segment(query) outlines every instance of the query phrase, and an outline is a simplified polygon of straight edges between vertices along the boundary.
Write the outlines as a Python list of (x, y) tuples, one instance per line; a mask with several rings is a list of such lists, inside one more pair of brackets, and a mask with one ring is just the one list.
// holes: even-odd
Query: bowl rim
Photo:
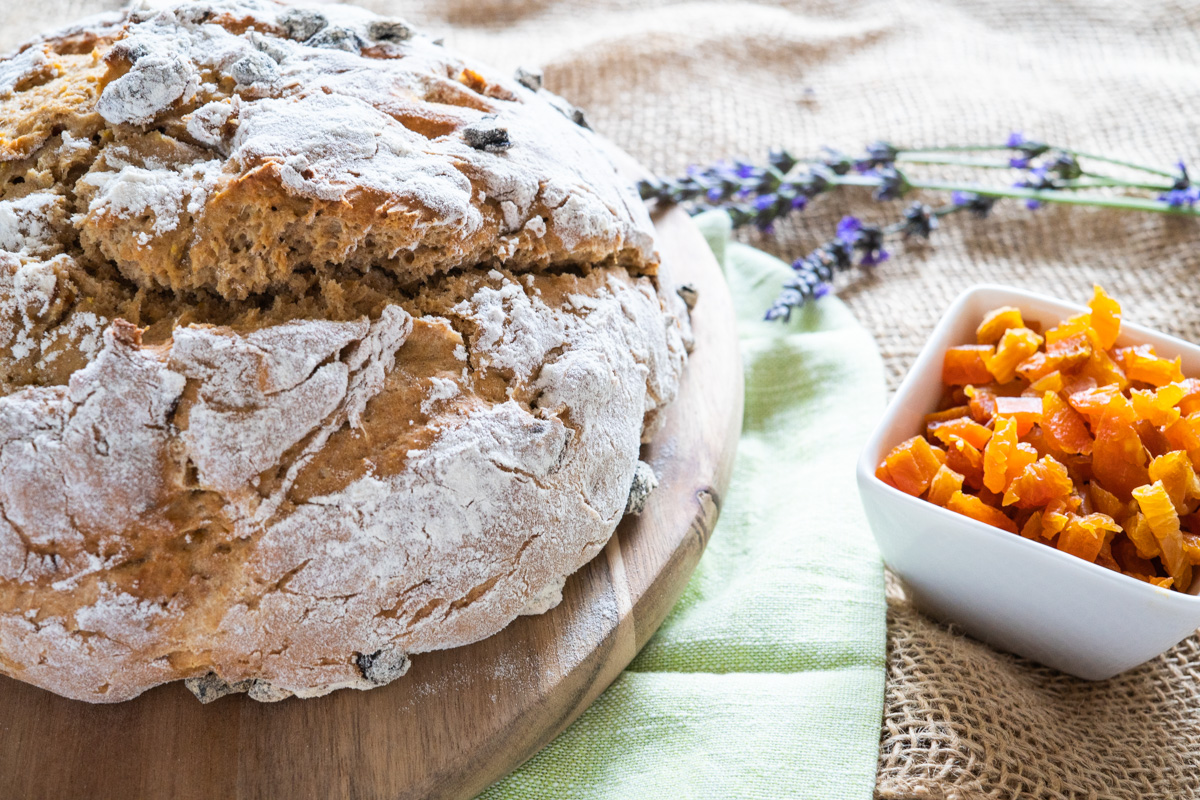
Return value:
[[(860, 453), (856, 471), (862, 502), (870, 502), (865, 491), (882, 491), (911, 504), (922, 513), (930, 513), (948, 523), (958, 524), (975, 535), (992, 537), (996, 546), (1012, 548), (1028, 553), (1028, 557), (1057, 559), (1064, 568), (1076, 572), (1081, 578), (1113, 582), (1126, 590), (1140, 591), (1182, 606), (1191, 607), (1200, 604), (1200, 568), (1187, 592), (1165, 589), (1003, 530), (913, 496), (887, 484), (875, 475), (877, 462), (903, 408), (905, 399), (921, 384), (948, 344), (944, 341), (965, 312), (966, 307), (979, 295), (992, 294), (997, 296), (996, 305), (1013, 305), (1025, 311), (1022, 301), (1055, 307), (1062, 310), (1064, 317), (1087, 310), (1084, 306), (1047, 295), (993, 283), (973, 284), (958, 295), (941, 316), (887, 406)], [(1134, 340), (1153, 339), (1156, 346), (1179, 348), (1200, 359), (1200, 347), (1165, 333), (1123, 320), (1121, 324), (1121, 340), (1131, 333)], [(1170, 356), (1183, 354), (1175, 351)]]

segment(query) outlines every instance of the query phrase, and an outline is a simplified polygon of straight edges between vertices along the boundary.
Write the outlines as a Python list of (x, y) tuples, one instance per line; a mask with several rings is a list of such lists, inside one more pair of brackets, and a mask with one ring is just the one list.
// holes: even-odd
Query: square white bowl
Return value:
[[(992, 645), (1088, 680), (1102, 680), (1156, 657), (1200, 628), (1200, 575), (1186, 593), (1158, 587), (985, 524), (899, 491), (875, 477), (876, 467), (894, 446), (924, 431), (924, 415), (935, 410), (942, 392), (941, 371), (944, 352), (950, 346), (975, 343), (974, 333), (985, 312), (1001, 306), (1016, 306), (1027, 320), (1036, 320), (1046, 328), (1087, 309), (1040, 295), (996, 285), (978, 285), (959, 295), (940, 321), (898, 390), (860, 457), (856, 475), (865, 512), (885, 561), (906, 583), (915, 604), (935, 618), (955, 623), (970, 635)], [(1200, 376), (1200, 347), (1123, 321), (1118, 346), (1149, 343), (1164, 357), (1181, 356), (1185, 376)]]

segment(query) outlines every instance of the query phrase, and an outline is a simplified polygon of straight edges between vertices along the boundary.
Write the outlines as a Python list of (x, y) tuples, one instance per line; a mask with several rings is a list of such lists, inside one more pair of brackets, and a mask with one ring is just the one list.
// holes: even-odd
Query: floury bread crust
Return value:
[(395, 21), (336, 5), (308, 11), (252, 0), (132, 12), (33, 42), (0, 66), (0, 672), (67, 696), (95, 702), (121, 701), (163, 682), (185, 679), (202, 700), (241, 690), (262, 701), (381, 685), (404, 673), (411, 654), (469, 643), (493, 634), (521, 614), (553, 607), (564, 579), (600, 551), (626, 509), (640, 445), (677, 389), (689, 336), (685, 308), (658, 276), (646, 213), (575, 111), (525, 77), (518, 85), (462, 60)]

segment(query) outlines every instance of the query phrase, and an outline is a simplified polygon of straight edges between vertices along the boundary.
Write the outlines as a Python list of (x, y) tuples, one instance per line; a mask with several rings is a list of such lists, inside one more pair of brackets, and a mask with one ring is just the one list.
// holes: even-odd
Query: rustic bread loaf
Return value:
[(123, 12), (30, 43), (0, 63), (0, 672), (73, 698), (112, 703), (183, 678), (202, 700), (241, 690), (263, 701), (381, 685), (404, 673), (410, 654), (469, 643), (497, 632), (520, 614), (552, 608), (565, 578), (601, 550), (629, 503), (641, 444), (677, 388), (689, 339), (686, 308), (658, 276), (649, 218), (580, 114), (525, 73), (512, 82), (449, 52), (404, 24), (341, 5), (302, 10), (265, 0), (227, 0)]

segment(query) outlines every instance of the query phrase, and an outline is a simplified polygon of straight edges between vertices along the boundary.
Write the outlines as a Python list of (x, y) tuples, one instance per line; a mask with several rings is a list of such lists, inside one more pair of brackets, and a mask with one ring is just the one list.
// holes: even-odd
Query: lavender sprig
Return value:
[[(934, 209), (918, 201), (906, 207), (900, 220), (884, 227), (866, 225), (853, 215), (842, 219), (833, 238), (792, 264), (793, 274), (765, 318), (788, 320), (793, 309), (830, 292), (834, 275), (855, 266), (872, 268), (890, 257), (884, 245), (889, 236), (927, 240), (938, 227), (938, 217), (964, 211), (980, 219), (988, 217), (995, 203), (1006, 198), (1022, 199), (1030, 210), (1052, 203), (1200, 216), (1200, 187), (1193, 184), (1183, 161), (1170, 171), (1029, 139), (1015, 132), (1001, 145), (980, 145), (927, 148), (900, 148), (883, 141), (872, 142), (859, 157), (826, 147), (821, 158), (799, 160), (784, 150), (772, 151), (763, 167), (743, 161), (722, 162), (705, 168), (693, 167), (682, 178), (645, 180), (638, 185), (643, 199), (654, 204), (684, 204), (693, 213), (709, 208), (725, 208), (736, 227), (751, 225), (768, 234), (779, 219), (806, 208), (814, 197), (849, 186), (870, 188), (878, 201), (899, 200), (915, 190), (950, 192), (950, 203)], [(909, 166), (939, 164), (991, 169), (1018, 169), (1021, 175), (1009, 185), (915, 179), (906, 171)], [(1090, 162), (1137, 171), (1148, 177), (1132, 180), (1095, 169)], [(983, 160), (976, 156), (946, 155), (990, 152), (1008, 152), (1007, 161)], [(1083, 192), (1104, 189), (1105, 194)]]

